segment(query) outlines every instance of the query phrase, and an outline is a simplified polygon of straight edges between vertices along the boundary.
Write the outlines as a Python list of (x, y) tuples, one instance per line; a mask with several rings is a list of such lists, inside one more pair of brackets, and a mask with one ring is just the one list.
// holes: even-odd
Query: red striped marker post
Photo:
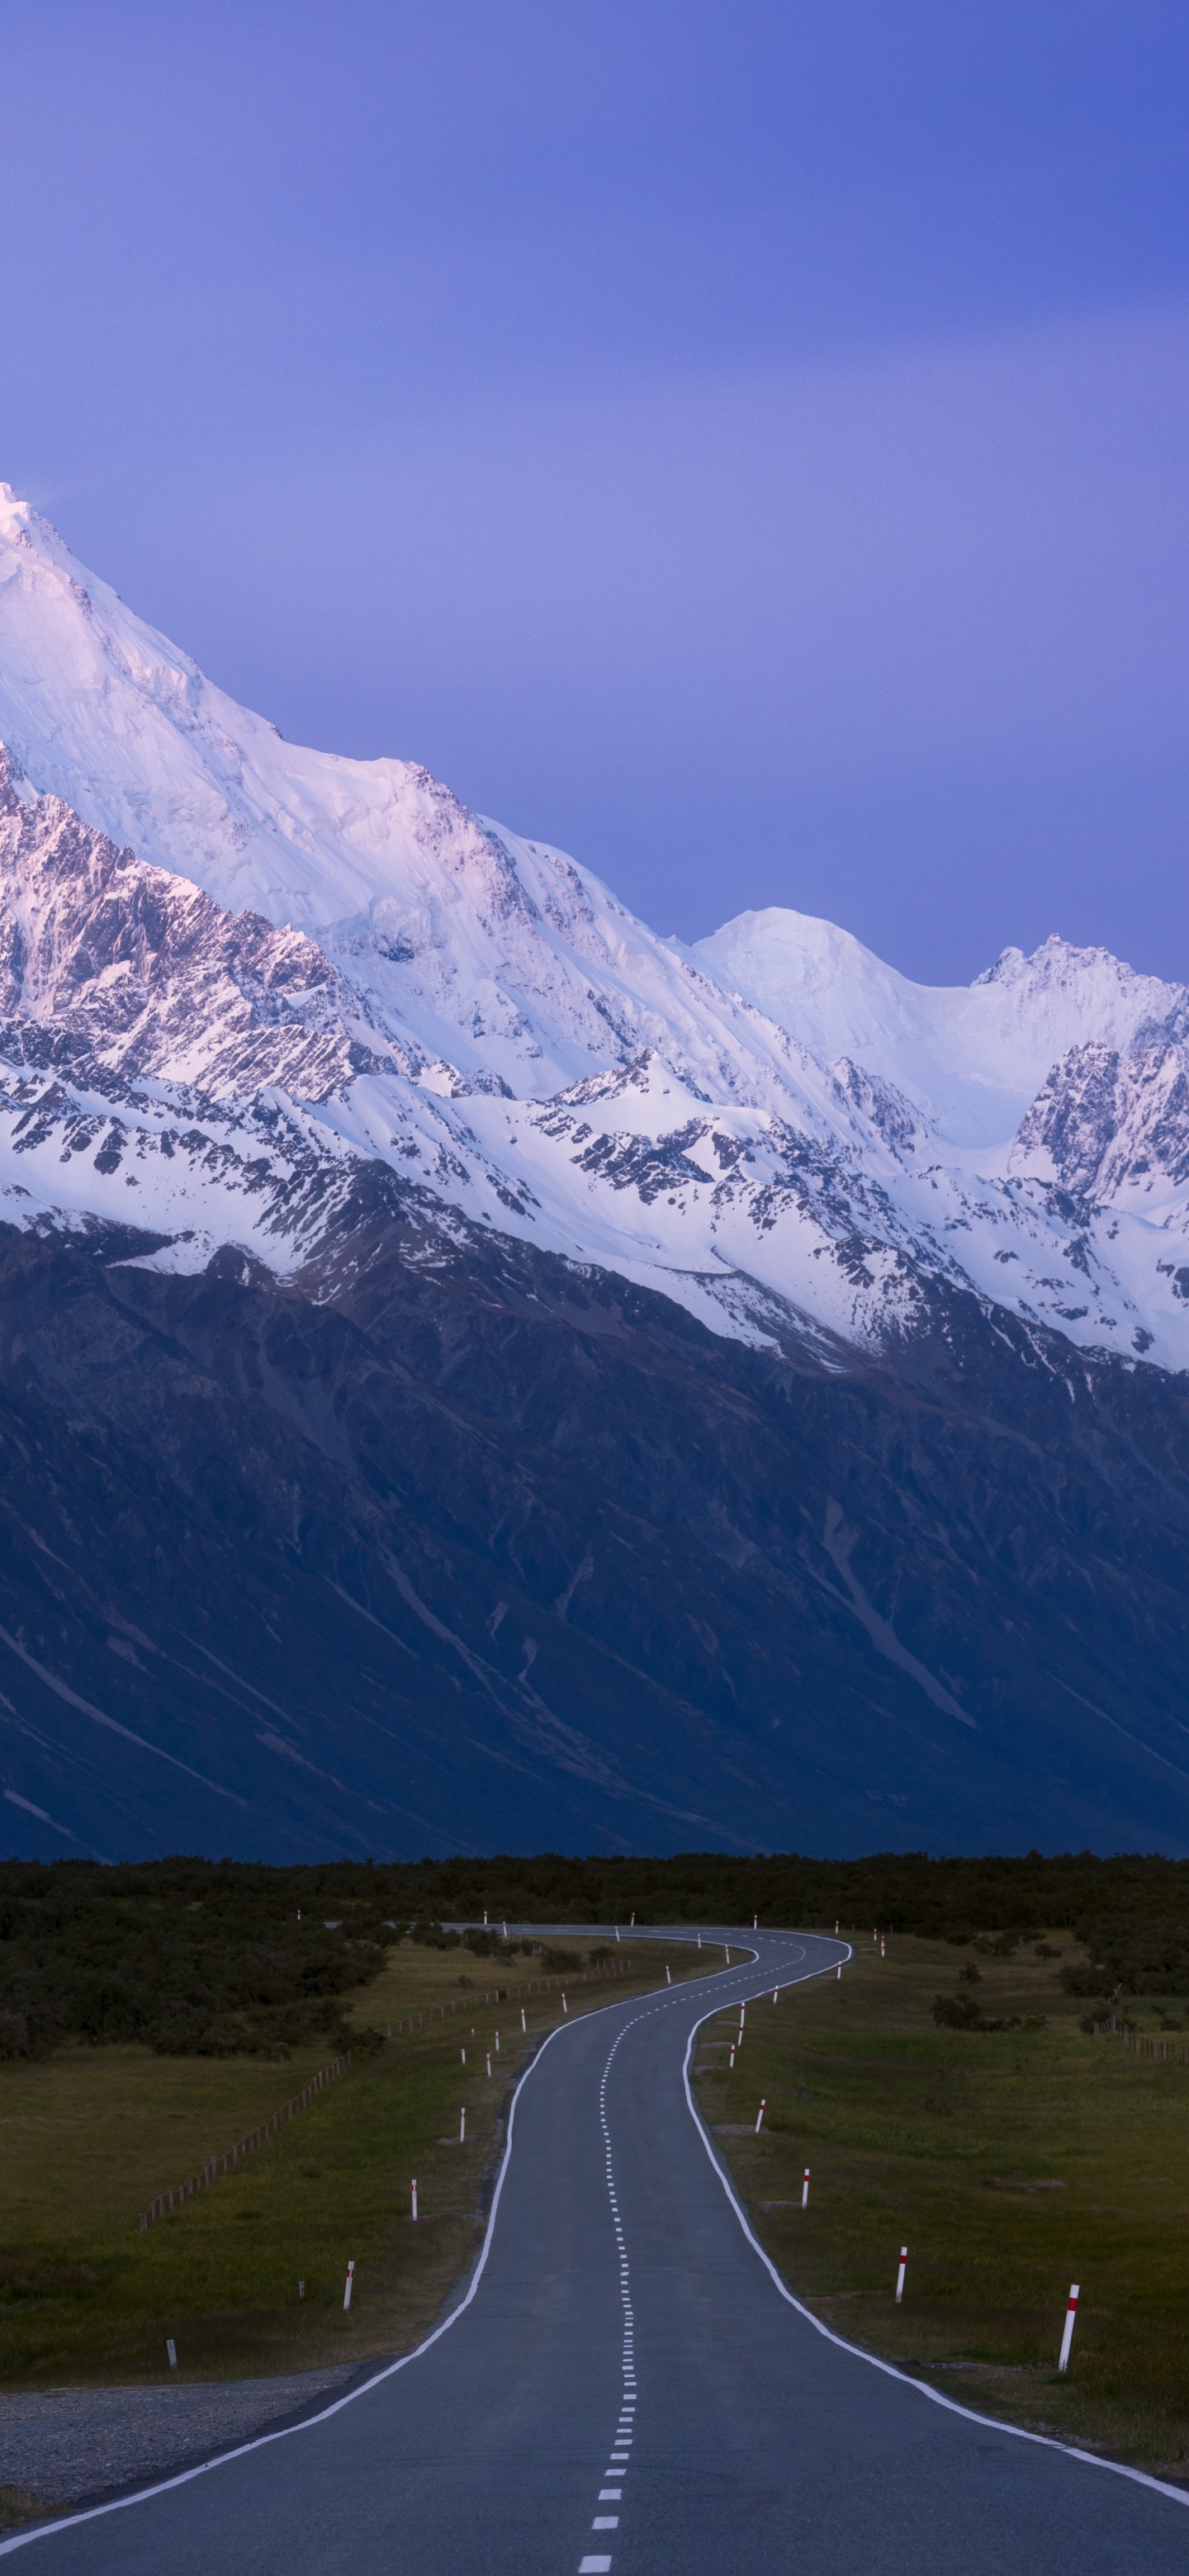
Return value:
[(415, 2222), (418, 2217), (418, 2186), (417, 2181), (413, 2180), (411, 2186), (412, 2218)]
[(733, 2070), (735, 2059), (735, 2047), (733, 2043), (730, 2048), (729, 2061), (729, 2071)]
[(761, 2127), (766, 2105), (766, 2098), (761, 2100), (755, 2126), (755, 2133), (758, 2134)]
[(490, 2079), (492, 2071), (491, 2064), (491, 2052), (486, 2052), (486, 2067), (487, 2077)]
[(777, 2003), (778, 1997), (778, 1989), (774, 1987), (772, 2000), (774, 2005)]
[(896, 2304), (902, 2303), (908, 2249), (906, 2245), (901, 2248), (895, 2297)]
[(1064, 2374), (1068, 2367), (1079, 2294), (1079, 2284), (1073, 2284), (1070, 2289), (1059, 2360), (1059, 2371)]
[(801, 2204), (802, 2209), (807, 2208), (809, 2196), (810, 2169), (806, 2168), (803, 2174), (803, 2184)]
[(344, 2313), (350, 2309), (352, 2299), (353, 2281), (355, 2262), (352, 2258), (348, 2263), (347, 2270), (343, 2304)]

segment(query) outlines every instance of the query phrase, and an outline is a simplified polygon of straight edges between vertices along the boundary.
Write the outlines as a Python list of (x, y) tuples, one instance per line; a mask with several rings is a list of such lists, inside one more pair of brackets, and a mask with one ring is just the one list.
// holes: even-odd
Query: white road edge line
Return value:
[[(1058, 2439), (981, 2415), (879, 2357), (850, 2342), (829, 2328), (791, 2292), (753, 2231), (701, 2118), (690, 2089), (689, 2068), (698, 2030), (722, 2008), (715, 2006), (692, 2025), (682, 2071), (687, 2105), (711, 2163), (743, 2231), (783, 2299), (825, 2339), (880, 2372), (915, 2390), (920, 2396), (970, 2422), (1034, 2445), (1054, 2450), (1084, 2465), (1098, 2468), (1149, 2488), (1183, 2506), (1189, 2506), (1189, 2491), (1174, 2487), (1147, 2473), (1067, 2444)], [(831, 1959), (828, 1970), (808, 1969), (804, 1977), (779, 1981), (786, 1984), (808, 1982), (812, 1976), (831, 1972), (838, 1963)], [(855, 1955), (847, 1943), (846, 1959)]]
[[(424, 2355), (463, 2316), (476, 2294), (488, 2257), (504, 2182), (512, 2150), (516, 2111), (521, 2090), (535, 2071), (551, 2041), (595, 2018), (599, 2012), (622, 2008), (612, 2000), (590, 2013), (564, 2020), (548, 2033), (517, 2083), (509, 2111), (507, 2136), (481, 2250), (467, 2291), (456, 2309), (416, 2347), (313, 2415), (272, 2433), (265, 2432), (188, 2470), (74, 2514), (62, 2516), (0, 2541), (0, 2556), (21, 2548), (171, 2491), (256, 2450), (305, 2431), (325, 2421)], [(720, 1976), (736, 1972), (722, 1970)]]

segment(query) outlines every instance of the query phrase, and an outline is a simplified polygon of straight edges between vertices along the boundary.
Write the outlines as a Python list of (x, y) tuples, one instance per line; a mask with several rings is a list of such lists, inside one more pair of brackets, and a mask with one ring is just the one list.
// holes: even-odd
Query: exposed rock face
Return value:
[(143, 1852), (183, 1845), (247, 1855), (568, 1848), (1189, 1846), (1183, 1707), (1189, 1632), (1189, 1399), (1183, 1381), (1088, 1360), (945, 1292), (897, 1371), (840, 1351), (759, 1352), (705, 1331), (678, 1306), (470, 1230), (451, 1243), (415, 1197), (374, 1171), (343, 1206), (304, 1274), (285, 1285), (230, 1250), (190, 1277), (135, 1266), (136, 1239), (0, 1236), (0, 1747), (11, 1847)]

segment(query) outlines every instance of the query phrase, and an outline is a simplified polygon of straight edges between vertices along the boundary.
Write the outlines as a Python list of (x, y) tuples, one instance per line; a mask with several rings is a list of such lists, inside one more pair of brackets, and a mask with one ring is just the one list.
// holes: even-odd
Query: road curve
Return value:
[(684, 2072), (692, 2033), (708, 2010), (828, 1971), (847, 1945), (810, 1935), (749, 1934), (747, 1964), (576, 2019), (543, 2045), (521, 2086), (482, 2269), (467, 2305), (420, 2352), (295, 2429), (265, 2437), (173, 2483), (0, 2543), (0, 2556), (31, 2546), (54, 2576), (362, 2576), (681, 2576), (997, 2576), (1183, 2576), (1189, 2557), (1189, 2511), (1177, 2492), (964, 2413), (826, 2336), (788, 2299), (753, 2243), (691, 2106)]

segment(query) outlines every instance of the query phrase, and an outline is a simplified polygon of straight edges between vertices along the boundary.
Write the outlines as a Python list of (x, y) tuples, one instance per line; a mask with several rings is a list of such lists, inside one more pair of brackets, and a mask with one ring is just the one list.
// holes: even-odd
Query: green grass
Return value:
[[(452, 2002), (457, 2013), (402, 2034), (352, 2068), (240, 2167), (142, 2234), (137, 2217), (155, 2193), (179, 2184), (299, 2091), (328, 2054), (325, 2043), (283, 2061), (161, 2058), (140, 2047), (65, 2047), (48, 2060), (0, 2065), (0, 2152), (5, 2180), (0, 2236), (0, 2386), (10, 2388), (158, 2380), (168, 2375), (165, 2341), (174, 2336), (183, 2378), (256, 2376), (356, 2362), (415, 2343), (475, 2256), (482, 2184), (498, 2150), (508, 2089), (522, 2052), (520, 1997), (532, 2039), (561, 2017), (557, 1989), (533, 1995), (536, 1961), (492, 1964), (403, 1943), (356, 2003), (356, 2021), (374, 2027)], [(688, 1948), (658, 1944), (633, 1957), (631, 1977), (569, 1986), (570, 2015), (662, 1981), (667, 1959), (676, 1979), (703, 1964)], [(357, 2261), (352, 2311), (342, 2313), (347, 2258)], [(499, 2027), (502, 2043), (488, 2083), (483, 2060)], [(419, 2181), (419, 2222), (409, 2218), (411, 2177)], [(497, 1978), (512, 2000), (482, 2005)], [(459, 2108), (467, 2103), (467, 2143), (457, 2145)]]
[[(988, 2016), (1046, 2016), (1046, 2028), (992, 2034), (936, 2030), (929, 2011), (936, 1992), (952, 1992), (969, 1951), (906, 1937), (891, 1942), (885, 1960), (863, 1945), (845, 1973), (749, 2006), (745, 2042), (731, 2074), (722, 2049), (701, 2046), (697, 2084), (704, 2115), (715, 2128), (754, 2120), (761, 2096), (768, 2100), (763, 2133), (721, 2137), (756, 2228), (792, 2289), (839, 2333), (922, 2374), (959, 2401), (1178, 2477), (1189, 2475), (1189, 2067), (1133, 2057), (1118, 2039), (1084, 2035), (1078, 2023), (1087, 2006), (1059, 1989), (1057, 1960), (981, 1958), (977, 1997)], [(1071, 2367), (1065, 2379), (1055, 2369), (1071, 2281), (1082, 2289)], [(1168, 2003), (1132, 2005), (1138, 2026), (1157, 2030)], [(893, 2303), (899, 2245), (909, 2245), (904, 2306)], [(737, 2011), (706, 2027), (706, 2043), (737, 2024)], [(799, 2209), (803, 2166), (811, 2167), (810, 2209)]]

